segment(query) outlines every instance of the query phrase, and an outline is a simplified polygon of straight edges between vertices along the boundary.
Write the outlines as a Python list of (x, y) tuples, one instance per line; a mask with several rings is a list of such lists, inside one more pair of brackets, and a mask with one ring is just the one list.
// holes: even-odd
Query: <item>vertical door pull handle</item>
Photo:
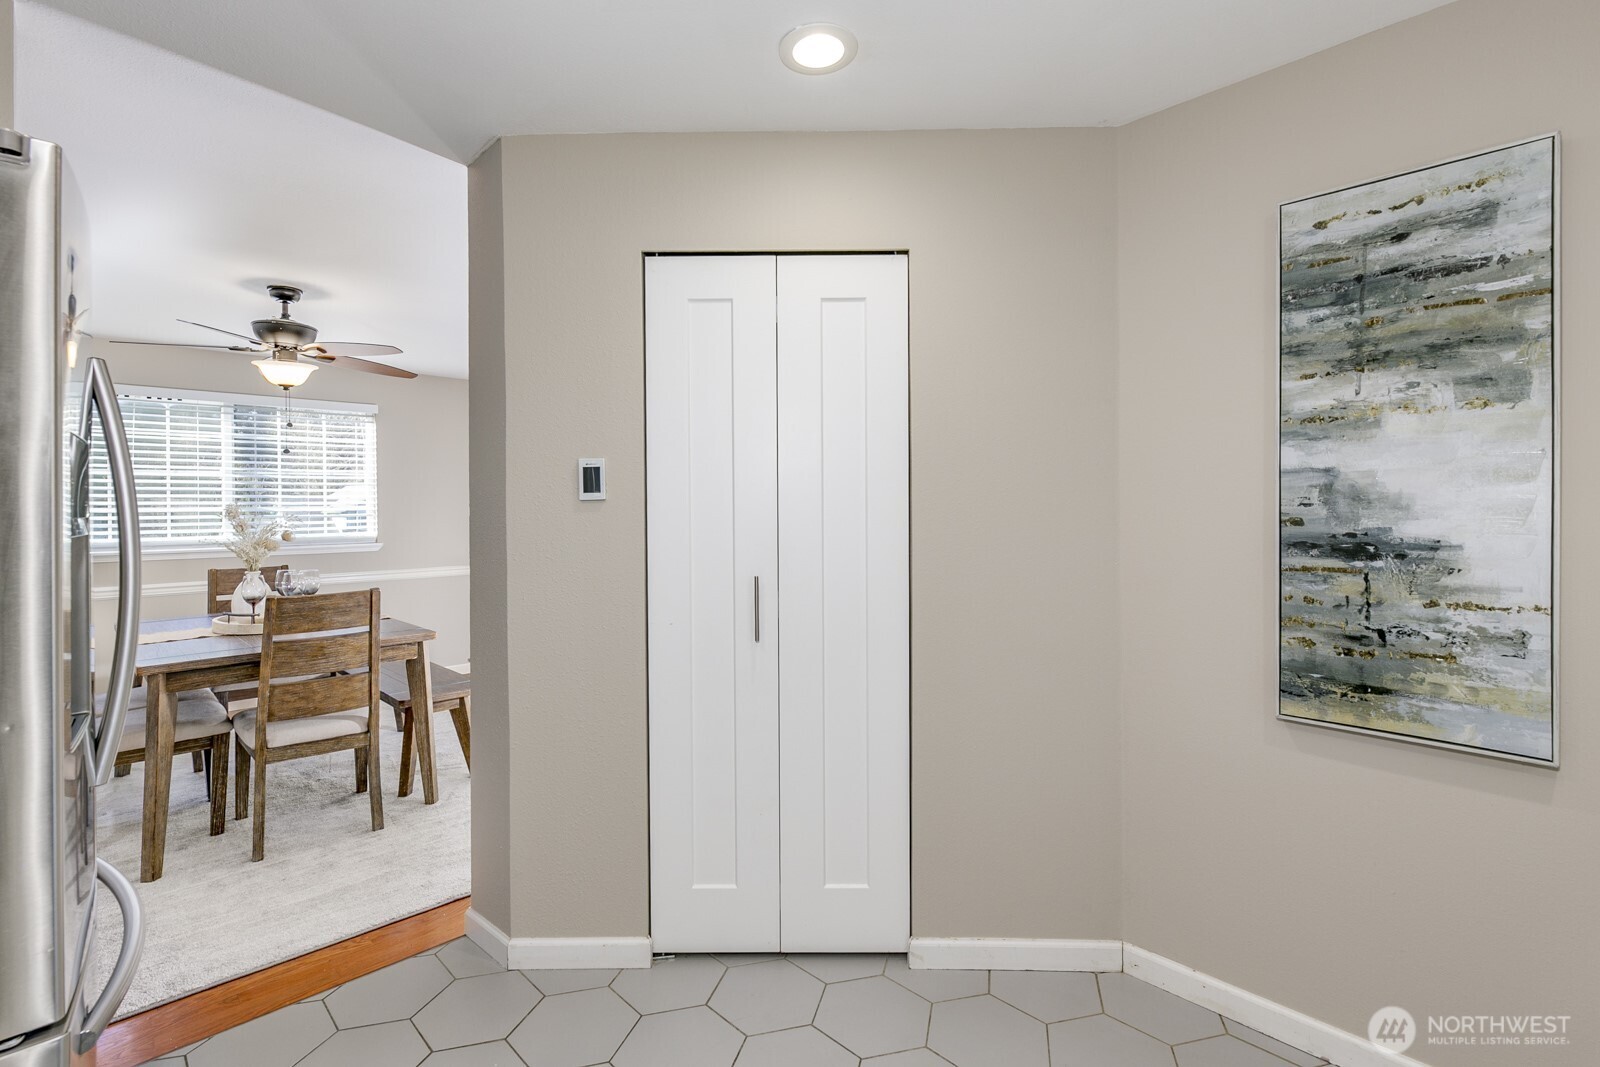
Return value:
[(753, 581), (753, 627), (754, 641), (759, 643), (761, 639), (760, 623), (761, 619), (760, 604), (760, 583), (759, 576), (754, 576)]
[(98, 734), (90, 732), (94, 742), (93, 769), (95, 784), (103, 787), (111, 781), (118, 746), (129, 711), (136, 660), (141, 591), (141, 554), (139, 515), (132, 458), (114, 384), (104, 361), (97, 357), (89, 359), (86, 368), (86, 393), (80, 416), (80, 438), (89, 442), (91, 414), (99, 414), (117, 510), (119, 567), (117, 623), (104, 715)]

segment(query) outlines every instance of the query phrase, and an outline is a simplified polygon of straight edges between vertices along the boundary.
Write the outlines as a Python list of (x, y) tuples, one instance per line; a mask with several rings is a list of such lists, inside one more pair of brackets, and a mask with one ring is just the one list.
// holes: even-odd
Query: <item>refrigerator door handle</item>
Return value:
[(78, 1038), (78, 1052), (85, 1055), (96, 1043), (125, 997), (131, 984), (142, 953), (143, 937), (143, 920), (140, 902), (133, 886), (123, 874), (105, 860), (96, 858), (97, 877), (111, 892), (121, 908), (123, 923), (123, 940), (119, 955), (105, 988), (87, 1015)]
[(87, 394), (82, 409), (82, 437), (88, 441), (91, 408), (99, 413), (118, 514), (119, 584), (116, 636), (105, 703), (105, 713), (98, 733), (94, 735), (92, 757), (95, 784), (104, 787), (112, 778), (116, 754), (129, 709), (137, 649), (141, 588), (141, 561), (138, 510), (131, 455), (114, 386), (105, 362), (98, 357), (87, 360)]

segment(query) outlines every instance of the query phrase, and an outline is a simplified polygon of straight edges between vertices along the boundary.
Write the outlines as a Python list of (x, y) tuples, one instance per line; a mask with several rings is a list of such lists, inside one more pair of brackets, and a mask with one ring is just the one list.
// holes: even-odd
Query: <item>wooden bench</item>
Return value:
[[(412, 791), (416, 770), (413, 710), (404, 663), (383, 664), (380, 674), (380, 698), (395, 709), (397, 724), (402, 733), (402, 744), (398, 796), (407, 796)], [(470, 772), (470, 677), (437, 664), (430, 664), (434, 711), (449, 711), (464, 756)]]

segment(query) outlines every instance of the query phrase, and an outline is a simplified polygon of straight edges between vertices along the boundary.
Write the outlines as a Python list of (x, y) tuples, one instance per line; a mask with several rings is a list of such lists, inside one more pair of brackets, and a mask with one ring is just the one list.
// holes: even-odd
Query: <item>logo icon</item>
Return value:
[(1417, 1036), (1416, 1024), (1412, 1015), (1405, 1009), (1390, 1005), (1374, 1013), (1369, 1022), (1368, 1032), (1369, 1040), (1379, 1048), (1389, 1052), (1402, 1053), (1411, 1047)]

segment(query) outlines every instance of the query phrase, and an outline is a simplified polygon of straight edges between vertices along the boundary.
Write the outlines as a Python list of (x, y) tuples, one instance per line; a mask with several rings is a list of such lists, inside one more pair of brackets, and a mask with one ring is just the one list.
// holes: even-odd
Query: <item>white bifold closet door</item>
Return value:
[[(775, 262), (772, 257), (653, 257), (646, 259), (647, 533), (652, 936), (656, 951), (697, 951), (712, 945), (727, 951), (776, 951), (780, 938), (777, 583), (778, 564)], [(756, 580), (766, 585), (760, 606), (761, 641), (756, 639)]]
[(652, 935), (656, 951), (904, 951), (909, 933), (909, 556), (907, 274), (904, 255), (653, 257), (646, 261)]

